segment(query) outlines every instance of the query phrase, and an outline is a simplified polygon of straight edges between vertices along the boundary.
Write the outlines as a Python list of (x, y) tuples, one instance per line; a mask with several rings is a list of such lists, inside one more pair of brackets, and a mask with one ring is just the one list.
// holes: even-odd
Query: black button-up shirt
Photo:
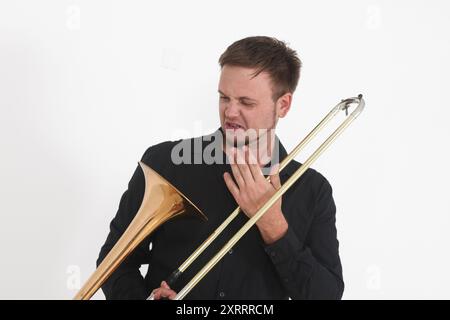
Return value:
[[(322, 175), (313, 169), (309, 169), (282, 197), (282, 211), (289, 225), (287, 233), (272, 245), (265, 244), (256, 225), (251, 228), (208, 274), (194, 288), (184, 299), (289, 299), (341, 299), (344, 287), (335, 222), (335, 207), (330, 184)], [(144, 299), (176, 270), (185, 260), (226, 218), (238, 205), (226, 187), (223, 177), (225, 171), (232, 172), (228, 163), (216, 164), (174, 164), (171, 157), (173, 147), (180, 141), (169, 141), (151, 147), (144, 153), (142, 160), (181, 191), (206, 214), (207, 222), (196, 216), (183, 215), (168, 221), (143, 241), (118, 268), (102, 287), (107, 299)], [(110, 232), (97, 260), (97, 266), (118, 240), (137, 212), (142, 201), (145, 185), (143, 173), (138, 165), (121, 199), (117, 213), (110, 225)], [(171, 288), (177, 292), (209, 261), (248, 219), (242, 211), (231, 224), (183, 274)], [(195, 145), (201, 140), (201, 152), (212, 140), (201, 137), (187, 140), (191, 147), (191, 159), (202, 159)], [(281, 183), (285, 182), (301, 164), (293, 160), (280, 174)], [(147, 275), (143, 278), (139, 267), (149, 264)], [(288, 154), (283, 146), (279, 143), (280, 160)]]

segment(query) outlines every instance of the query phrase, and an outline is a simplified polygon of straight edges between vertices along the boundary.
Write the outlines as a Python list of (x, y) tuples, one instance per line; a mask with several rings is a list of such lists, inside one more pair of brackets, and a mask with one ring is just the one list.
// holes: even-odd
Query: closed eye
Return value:
[(256, 104), (246, 101), (242, 100), (239, 102), (245, 106), (252, 106)]
[[(242, 105), (250, 107), (255, 105), (256, 104), (245, 99), (240, 99), (239, 101)], [(225, 96), (220, 96), (220, 100), (224, 101), (225, 102), (229, 102), (230, 100), (230, 98)]]

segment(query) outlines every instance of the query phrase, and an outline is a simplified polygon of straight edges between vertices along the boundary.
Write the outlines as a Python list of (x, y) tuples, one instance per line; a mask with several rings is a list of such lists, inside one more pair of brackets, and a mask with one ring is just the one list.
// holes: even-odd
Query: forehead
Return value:
[(262, 72), (255, 77), (253, 75), (257, 69), (225, 65), (222, 69), (219, 82), (219, 90), (228, 95), (235, 97), (243, 96), (256, 97), (254, 98), (270, 97), (272, 93), (271, 80), (267, 72)]

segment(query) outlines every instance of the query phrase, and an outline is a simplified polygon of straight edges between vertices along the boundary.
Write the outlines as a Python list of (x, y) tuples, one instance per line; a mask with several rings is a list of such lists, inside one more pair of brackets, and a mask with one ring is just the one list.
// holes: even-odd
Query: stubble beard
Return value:
[(238, 134), (242, 137), (237, 137), (233, 130), (224, 130), (224, 136), (223, 140), (225, 148), (229, 149), (234, 148), (241, 148), (247, 146), (261, 156), (261, 153), (271, 158), (271, 152), (273, 147), (273, 143), (275, 135), (274, 131), (276, 126), (277, 121), (276, 114), (276, 107), (274, 107), (273, 111), (271, 124), (269, 128), (265, 129), (248, 129)]

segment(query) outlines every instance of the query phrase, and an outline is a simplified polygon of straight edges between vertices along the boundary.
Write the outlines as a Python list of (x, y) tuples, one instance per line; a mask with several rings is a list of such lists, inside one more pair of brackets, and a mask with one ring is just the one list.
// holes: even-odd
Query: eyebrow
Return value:
[[(238, 97), (238, 99), (242, 99), (251, 100), (257, 102), (257, 100), (246, 96), (240, 96), (242, 97)], [(217, 91), (222, 95), (227, 96), (226, 94), (219, 90)]]

